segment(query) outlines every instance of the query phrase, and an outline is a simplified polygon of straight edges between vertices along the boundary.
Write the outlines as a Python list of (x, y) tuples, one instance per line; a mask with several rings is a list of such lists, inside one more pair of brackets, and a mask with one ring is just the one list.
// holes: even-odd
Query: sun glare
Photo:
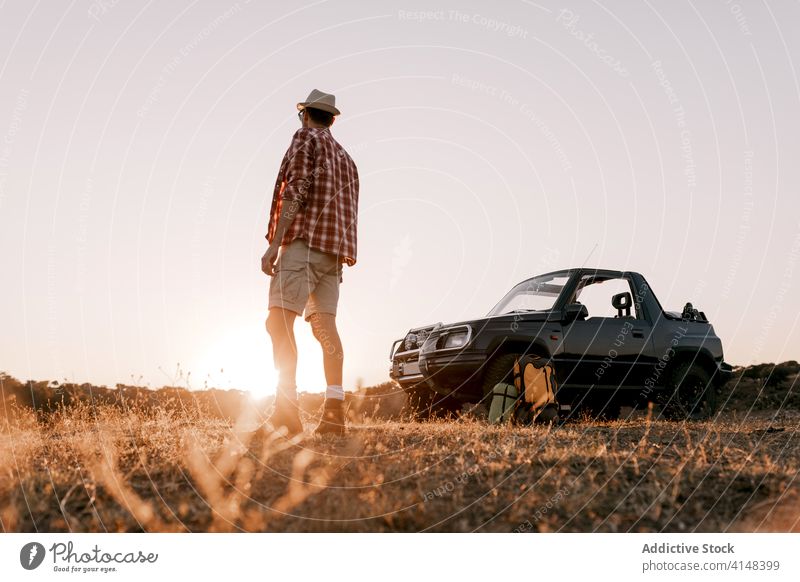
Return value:
[(271, 345), (262, 324), (235, 328), (213, 339), (209, 344), (209, 348), (203, 356), (191, 369), (193, 378), (192, 388), (201, 389), (205, 386), (225, 389), (235, 389), (247, 391), (257, 398), (264, 397), (274, 393), (278, 377), (272, 361)]
[[(209, 387), (228, 389), (238, 389), (250, 392), (254, 398), (261, 398), (275, 394), (279, 374), (273, 365), (272, 346), (262, 323), (235, 328), (212, 341), (203, 357), (191, 367), (193, 388), (201, 390), (206, 382)], [(298, 323), (294, 329), (299, 352), (297, 375), (298, 389), (308, 391), (322, 391), (325, 387), (320, 347), (306, 327)]]

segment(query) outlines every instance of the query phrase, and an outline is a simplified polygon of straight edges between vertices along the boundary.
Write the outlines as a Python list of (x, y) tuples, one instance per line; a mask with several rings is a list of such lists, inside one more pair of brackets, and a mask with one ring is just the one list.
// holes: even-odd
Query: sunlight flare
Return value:
[[(236, 389), (250, 392), (255, 399), (274, 395), (278, 380), (278, 373), (274, 366), (272, 354), (272, 344), (262, 324), (256, 323), (235, 327), (217, 336), (217, 338), (191, 367), (193, 381), (191, 388), (202, 389), (206, 386), (224, 389)], [(326, 384), (322, 368), (321, 348), (306, 324), (298, 320), (295, 326), (295, 336), (299, 352), (297, 372), (297, 383), (299, 391), (320, 392), (325, 390)]]

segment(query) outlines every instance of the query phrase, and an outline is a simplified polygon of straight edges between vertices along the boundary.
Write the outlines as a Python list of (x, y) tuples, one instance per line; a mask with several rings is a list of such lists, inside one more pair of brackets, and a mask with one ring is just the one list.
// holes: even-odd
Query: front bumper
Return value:
[(486, 361), (486, 354), (481, 351), (465, 351), (451, 353), (439, 354), (435, 352), (425, 353), (420, 356), (419, 367), (423, 376), (438, 393), (448, 394), (456, 391), (464, 393), (474, 392), (481, 396), (481, 382), (483, 374), (483, 366)]
[(389, 358), (391, 362), (389, 373), (390, 378), (405, 387), (409, 387), (425, 380), (419, 366), (419, 359), (420, 351), (419, 347), (412, 349), (405, 349), (404, 337), (394, 341), (390, 349)]
[(390, 378), (405, 387), (423, 383), (435, 391), (446, 395), (457, 391), (465, 395), (473, 391), (480, 395), (481, 388), (480, 383), (483, 371), (482, 367), (486, 360), (486, 355), (480, 351), (445, 351), (439, 355), (436, 351), (422, 354), (417, 350), (410, 350), (393, 354), (390, 372)]
[(421, 371), (419, 363), (419, 350), (413, 350), (406, 352), (402, 352), (395, 355), (392, 360), (392, 365), (390, 369), (390, 378), (403, 385), (407, 385), (419, 383), (425, 379)]
[(406, 345), (403, 340), (396, 340), (389, 351), (392, 364), (389, 376), (404, 387), (409, 387), (422, 383), (431, 389), (441, 394), (446, 395), (457, 392), (459, 397), (468, 398), (474, 393), (482, 397), (481, 382), (486, 355), (483, 350), (475, 350), (471, 344), (473, 329), (469, 324), (459, 324), (443, 327), (439, 323), (428, 330), (422, 329), (422, 333), (428, 332), (424, 340), (414, 342), (415, 349), (404, 349)]
[(733, 377), (733, 367), (729, 364), (723, 361), (719, 361), (717, 365), (717, 369), (715, 373), (715, 381), (718, 386), (722, 386)]

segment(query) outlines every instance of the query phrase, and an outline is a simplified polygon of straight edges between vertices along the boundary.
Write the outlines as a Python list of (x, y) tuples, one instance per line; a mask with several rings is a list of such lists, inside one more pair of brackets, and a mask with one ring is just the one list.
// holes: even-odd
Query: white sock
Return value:
[(328, 385), (326, 391), (326, 398), (331, 399), (344, 400), (344, 391), (342, 386), (332, 385)]

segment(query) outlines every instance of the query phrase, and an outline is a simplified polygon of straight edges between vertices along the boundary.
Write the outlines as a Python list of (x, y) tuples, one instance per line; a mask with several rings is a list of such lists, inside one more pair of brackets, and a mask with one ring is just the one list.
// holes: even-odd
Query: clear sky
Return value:
[[(454, 2), (250, 2), (91, 0), (67, 2), (11, 0), (0, 4), (0, 260), (2, 304), (0, 369), (22, 379), (50, 379), (107, 384), (138, 382), (156, 387), (176, 380), (178, 363), (195, 389), (210, 384), (268, 393), (274, 389), (271, 348), (265, 329), (268, 279), (260, 270), (272, 189), (280, 160), (298, 124), (295, 106), (313, 88), (335, 93), (342, 113), (331, 130), (356, 160), (361, 177), (358, 264), (345, 269), (338, 320), (346, 351), (345, 388), (387, 380), (389, 344), (413, 326), (484, 315), (514, 283), (534, 274), (583, 264), (641, 271), (664, 305), (678, 311), (688, 299), (709, 315), (733, 364), (800, 359), (800, 61), (800, 5), (796, 2)], [(324, 389), (320, 350), (301, 321), (299, 388), (314, 391)]]

